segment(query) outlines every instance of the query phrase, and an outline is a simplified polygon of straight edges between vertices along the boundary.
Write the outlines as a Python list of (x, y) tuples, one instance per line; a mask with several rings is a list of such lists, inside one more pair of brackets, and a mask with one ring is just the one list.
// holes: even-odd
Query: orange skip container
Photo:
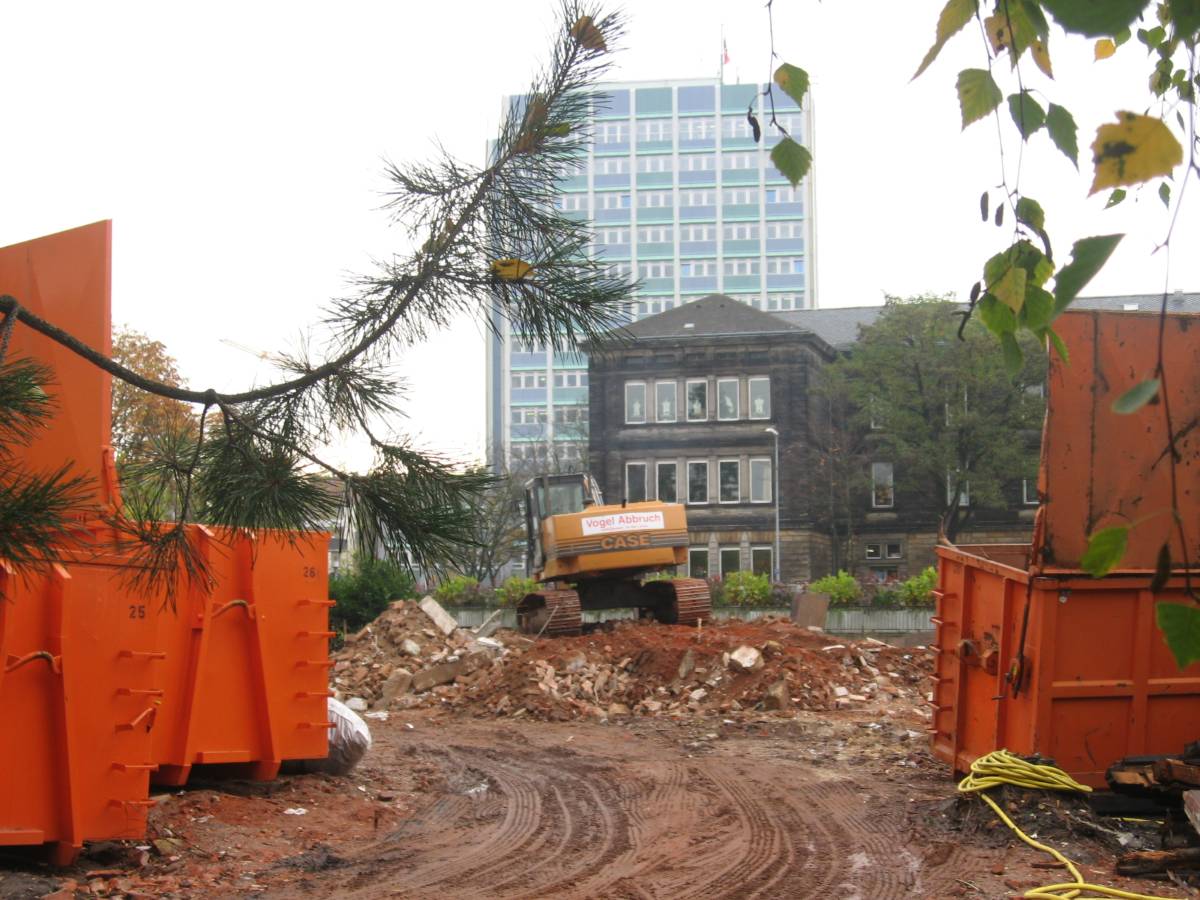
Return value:
[[(1200, 739), (1200, 663), (1180, 671), (1156, 626), (1157, 603), (1189, 603), (1179, 562), (1189, 559), (1193, 582), (1200, 580), (1200, 441), (1185, 433), (1177, 442), (1180, 515), (1186, 527), (1186, 549), (1172, 525), (1170, 472), (1162, 405), (1150, 403), (1129, 416), (1112, 412), (1113, 401), (1153, 372), (1161, 325), (1157, 314), (1085, 311), (1064, 313), (1054, 324), (1071, 352), (1069, 366), (1052, 353), (1039, 480), (1040, 499), (1032, 544), (939, 547), (932, 732), (932, 752), (961, 774), (978, 758), (998, 748), (1046, 756), (1082, 783), (1103, 788), (1105, 770), (1123, 756), (1180, 752), (1187, 743)], [(1200, 403), (1200, 315), (1168, 315), (1161, 335), (1176, 430), (1193, 420)], [(1102, 578), (1091, 578), (1079, 567), (1090, 533), (1117, 525), (1131, 526), (1127, 551), (1118, 567)], [(1157, 592), (1150, 589), (1160, 547), (1166, 542), (1175, 562), (1172, 576)]]
[(185, 784), (193, 764), (241, 764), (241, 775), (265, 781), (275, 777), (283, 760), (321, 758), (327, 755), (329, 721), (327, 716), (329, 645), (328, 552), (329, 535), (321, 533), (218, 533), (195, 525), (192, 536), (215, 575), (216, 585), (210, 595), (194, 590), (180, 599), (176, 613), (163, 615), (161, 648), (166, 655), (164, 699), (154, 733), (155, 783), (169, 785)]
[(119, 584), (119, 569), (97, 565), (54, 565), (47, 573), (23, 577), (0, 565), (0, 711), (0, 845), (50, 845), (55, 864), (72, 862), (85, 840), (142, 837), (146, 823), (149, 773), (155, 768), (150, 739), (162, 695), (159, 603), (129, 599)]

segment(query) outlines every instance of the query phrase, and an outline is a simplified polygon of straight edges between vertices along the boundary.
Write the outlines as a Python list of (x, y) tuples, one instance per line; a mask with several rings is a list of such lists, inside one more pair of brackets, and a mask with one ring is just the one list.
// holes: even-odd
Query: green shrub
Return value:
[(829, 575), (810, 583), (809, 590), (830, 595), (830, 606), (847, 606), (855, 603), (862, 597), (862, 589), (857, 580), (843, 569), (835, 575)]
[(463, 575), (453, 575), (439, 585), (433, 592), (434, 598), (441, 604), (451, 606), (474, 605), (482, 605), (488, 600), (486, 591), (475, 578)]
[(331, 574), (329, 581), (329, 596), (338, 602), (331, 612), (331, 621), (337, 629), (347, 633), (357, 631), (377, 617), (394, 600), (414, 597), (414, 581), (412, 575), (394, 563), (386, 560), (366, 559), (356, 561), (349, 571)]
[(937, 587), (937, 570), (933, 567), (928, 567), (917, 575), (911, 577), (902, 583), (898, 588), (900, 604), (906, 607), (923, 608), (932, 607), (935, 603), (931, 592)]
[(723, 580), (725, 605), (743, 607), (760, 607), (768, 605), (771, 599), (772, 590), (769, 575), (757, 575), (749, 571), (737, 571), (727, 574)]
[(876, 590), (871, 598), (871, 605), (873, 608), (888, 609), (894, 609), (899, 608), (903, 605), (902, 598), (902, 594), (899, 586), (881, 586)]
[(710, 578), (708, 582), (712, 607), (722, 607), (730, 605), (727, 601), (724, 584), (719, 578)]
[(538, 584), (534, 579), (520, 576), (511, 576), (495, 589), (494, 596), (498, 605), (505, 607), (515, 607), (524, 596), (537, 590)]

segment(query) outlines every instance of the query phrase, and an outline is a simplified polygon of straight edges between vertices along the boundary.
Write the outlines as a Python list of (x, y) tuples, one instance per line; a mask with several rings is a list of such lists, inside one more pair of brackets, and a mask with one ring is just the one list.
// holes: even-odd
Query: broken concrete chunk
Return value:
[(412, 689), (416, 692), (426, 691), (435, 686), (449, 683), (464, 671), (464, 663), (460, 660), (452, 662), (447, 662), (436, 665), (418, 672), (413, 676)]
[(707, 690), (703, 688), (699, 688), (690, 692), (689, 697), (691, 701), (699, 702), (707, 696)]
[(407, 669), (397, 668), (389, 676), (382, 686), (380, 699), (377, 705), (385, 708), (397, 697), (408, 692), (412, 686), (414, 676)]
[(768, 687), (764, 696), (764, 705), (766, 709), (781, 711), (790, 709), (792, 705), (789, 687), (786, 679), (781, 679)]
[(628, 706), (624, 703), (614, 702), (609, 705), (607, 712), (610, 717), (623, 716), (627, 716), (631, 714)]
[(421, 646), (411, 639), (405, 638), (401, 644), (401, 649), (407, 656), (418, 657), (421, 653)]
[(678, 678), (681, 680), (687, 679), (695, 668), (695, 657), (694, 650), (689, 648), (682, 658), (678, 668)]
[(345, 705), (350, 709), (356, 712), (365, 712), (368, 708), (367, 701), (360, 697), (352, 697), (347, 700)]
[(833, 687), (833, 693), (835, 697), (840, 698), (848, 697), (850, 692), (846, 687), (839, 685)]
[(754, 670), (762, 667), (763, 663), (762, 654), (754, 647), (744, 645), (739, 647), (730, 654), (730, 666), (746, 671)]
[(587, 661), (586, 656), (580, 651), (578, 651), (565, 660), (564, 666), (565, 672), (578, 672), (583, 670), (587, 665)]
[(419, 607), (442, 633), (447, 636), (451, 635), (458, 627), (456, 620), (450, 615), (445, 610), (432, 596), (426, 596), (419, 602)]

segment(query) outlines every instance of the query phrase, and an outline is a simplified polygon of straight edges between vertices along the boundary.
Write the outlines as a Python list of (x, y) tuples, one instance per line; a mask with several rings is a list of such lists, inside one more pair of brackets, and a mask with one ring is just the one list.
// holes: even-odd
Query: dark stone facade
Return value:
[[(903, 578), (933, 563), (939, 511), (921, 498), (898, 492), (892, 510), (872, 509), (869, 487), (855, 492), (862, 500), (854, 511), (853, 541), (832, 532), (828, 485), (812, 441), (828, 424), (829, 411), (811, 389), (814, 374), (840, 352), (817, 332), (721, 295), (712, 295), (635, 323), (609, 339), (583, 348), (589, 352), (589, 467), (609, 503), (638, 498), (638, 471), (645, 474), (645, 499), (658, 499), (658, 470), (675, 468), (677, 502), (686, 502), (691, 464), (706, 462), (708, 476), (704, 502), (688, 502), (687, 511), (692, 552), (689, 564), (715, 577), (736, 560), (737, 568), (763, 570), (773, 564), (776, 529), (774, 496), (761, 498), (762, 481), (751, 483), (763, 460), (770, 460), (773, 483), (775, 442), (767, 427), (779, 432), (779, 576), (785, 583), (807, 582), (828, 573), (836, 564), (858, 574)], [(974, 510), (959, 537), (959, 543), (1028, 542), (1035, 506), (1025, 505), (1017, 484), (1010, 507), (1000, 510)], [(707, 407), (702, 418), (688, 420), (688, 384), (706, 384)], [(752, 418), (750, 382), (754, 379), (761, 398), (762, 378), (769, 379), (770, 414)], [(719, 389), (729, 398), (735, 380), (738, 393), (737, 416), (722, 418), (717, 400)], [(668, 415), (662, 416), (656, 398), (668, 402)], [(721, 472), (729, 476), (723, 503)], [(736, 498), (731, 474), (737, 462)], [(625, 496), (632, 478), (634, 498)]]

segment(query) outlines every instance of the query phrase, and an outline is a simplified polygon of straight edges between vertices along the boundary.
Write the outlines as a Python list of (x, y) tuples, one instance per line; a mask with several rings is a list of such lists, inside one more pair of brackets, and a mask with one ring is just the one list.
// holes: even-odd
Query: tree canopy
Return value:
[(1044, 411), (1041, 388), (1045, 378), (1045, 358), (1033, 340), (1027, 338), (1023, 366), (1011, 379), (984, 326), (969, 320), (959, 336), (961, 306), (944, 298), (927, 298), (889, 299), (878, 320), (863, 330), (851, 353), (834, 363), (825, 377), (825, 392), (845, 398), (851, 432), (866, 436), (859, 445), (862, 455), (893, 463), (895, 491), (936, 512), (945, 535), (952, 541), (979, 507), (1001, 508), (1019, 481), (1035, 477), (1038, 455), (1038, 436)]

